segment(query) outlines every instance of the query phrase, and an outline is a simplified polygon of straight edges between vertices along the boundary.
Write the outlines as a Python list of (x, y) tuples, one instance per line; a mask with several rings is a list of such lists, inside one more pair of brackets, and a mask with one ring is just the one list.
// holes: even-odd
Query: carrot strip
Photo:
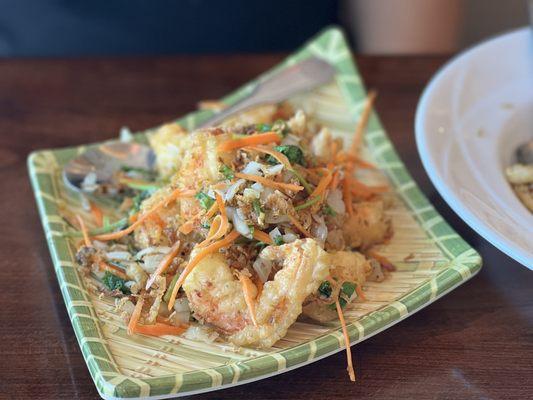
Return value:
[(337, 298), (335, 302), (340, 323), (341, 323), (345, 343), (347, 359), (347, 370), (351, 381), (355, 383), (355, 372), (353, 367), (351, 351), (350, 344), (350, 339), (347, 330), (346, 324), (340, 304)]
[(249, 312), (253, 323), (255, 327), (259, 327), (256, 319), (255, 304), (255, 300), (253, 296), (254, 291), (257, 295), (257, 289), (249, 277), (239, 273), (238, 278), (242, 286), (245, 300)]
[(307, 237), (309, 238), (312, 237), (310, 233), (306, 230), (296, 218), (288, 214), (287, 216), (292, 224), (303, 234)]
[(371, 197), (372, 195), (386, 192), (390, 189), (385, 185), (375, 186), (369, 186), (357, 180), (352, 178), (351, 181), (351, 193), (357, 196), (367, 197)]
[(129, 335), (132, 335), (135, 331), (136, 326), (139, 320), (142, 310), (144, 302), (144, 298), (142, 296), (142, 292), (141, 294), (138, 298), (135, 307), (128, 324), (127, 331)]
[(272, 245), (274, 243), (271, 237), (266, 233), (256, 228), (255, 228), (253, 232), (253, 238), (261, 242)]
[(244, 148), (244, 150), (251, 150), (271, 155), (273, 157), (279, 162), (285, 166), (288, 170), (293, 170), (293, 168), (289, 160), (283, 153), (267, 148), (259, 146), (249, 146)]
[(345, 175), (343, 181), (343, 202), (344, 200), (346, 210), (349, 215), (353, 214), (352, 196), (351, 185), (351, 176), (352, 172), (350, 170), (346, 170), (348, 171), (345, 171)]
[(331, 183), (331, 187), (333, 190), (337, 188), (338, 187), (340, 175), (339, 171), (335, 171), (333, 175)]
[(163, 323), (157, 322), (155, 324), (149, 325), (142, 325), (138, 324), (133, 327), (133, 332), (151, 336), (174, 335), (179, 335), (186, 331), (189, 325), (178, 326), (174, 326)]
[(170, 202), (175, 200), (180, 197), (185, 197), (192, 196), (196, 193), (192, 190), (184, 191), (180, 189), (175, 189), (172, 193), (158, 203), (148, 211), (137, 218), (137, 220), (127, 228), (120, 231), (94, 236), (94, 240), (95, 239), (102, 241), (114, 240), (119, 239), (131, 233), (153, 214), (163, 207), (167, 206)]
[(268, 186), (275, 189), (284, 190), (288, 190), (296, 192), (300, 191), (304, 189), (304, 187), (299, 185), (284, 183), (280, 182), (276, 182), (266, 178), (258, 176), (246, 174), (235, 172), (235, 176), (239, 178), (248, 180), (260, 183), (265, 186)]
[(317, 186), (313, 192), (311, 193), (310, 197), (313, 197), (322, 196), (332, 179), (332, 171), (328, 168), (328, 173), (321, 178)]
[(365, 101), (364, 108), (360, 117), (357, 124), (353, 140), (350, 149), (349, 153), (356, 157), (359, 151), (362, 141), (364, 132), (366, 128), (370, 115), (374, 101), (376, 97), (376, 92), (374, 91), (369, 92)]
[(266, 132), (266, 133), (250, 135), (245, 137), (226, 141), (219, 144), (217, 150), (221, 152), (225, 152), (244, 147), (263, 144), (274, 143), (272, 142), (278, 143), (282, 141), (280, 135), (274, 132)]
[(129, 280), (128, 276), (127, 276), (121, 268), (114, 266), (103, 261), (100, 261), (98, 264), (99, 269), (103, 271), (107, 271), (125, 280)]
[(103, 225), (103, 213), (101, 209), (94, 203), (93, 202), (89, 202), (90, 206), (90, 209), (97, 226), (100, 227), (104, 226)]
[(359, 298), (361, 298), (361, 300), (366, 301), (367, 299), (365, 295), (363, 290), (362, 289), (361, 285), (357, 284), (356, 283), (355, 290)]
[(161, 261), (157, 268), (148, 280), (146, 286), (146, 290), (150, 289), (156, 278), (166, 271), (172, 262), (179, 252), (181, 248), (181, 243), (178, 239), (173, 245), (170, 250)]
[(202, 216), (204, 216), (204, 212), (206, 218), (210, 218), (215, 214), (218, 209), (218, 204), (215, 202), (210, 208), (207, 212), (206, 214), (204, 210), (203, 210), (198, 213), (191, 218), (191, 219), (180, 226), (179, 231), (180, 232), (184, 234), (188, 234), (193, 230), (195, 225)]
[(76, 215), (76, 218), (78, 222), (83, 235), (84, 241), (85, 246), (90, 246), (92, 245), (91, 241), (89, 237), (88, 231), (84, 222), (80, 215)]
[(189, 261), (188, 265), (187, 265), (180, 275), (175, 285), (168, 303), (168, 309), (170, 310), (173, 308), (177, 294), (185, 279), (199, 262), (208, 255), (228, 246), (241, 235), (235, 230), (233, 230), (224, 238), (205, 247), (200, 249)]

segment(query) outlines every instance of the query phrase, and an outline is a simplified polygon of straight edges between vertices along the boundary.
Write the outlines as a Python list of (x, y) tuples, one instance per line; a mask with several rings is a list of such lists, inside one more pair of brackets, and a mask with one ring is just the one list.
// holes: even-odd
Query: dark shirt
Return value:
[(0, 56), (64, 56), (97, 55), (248, 52), (292, 50), (325, 26), (337, 22), (337, 1), (331, 0), (173, 0), (0, 0)]

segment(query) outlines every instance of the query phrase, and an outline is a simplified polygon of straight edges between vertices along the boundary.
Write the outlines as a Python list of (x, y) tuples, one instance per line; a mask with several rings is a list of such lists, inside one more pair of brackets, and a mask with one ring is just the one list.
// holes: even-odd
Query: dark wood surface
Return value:
[[(126, 125), (135, 130), (144, 129), (174, 118), (193, 109), (198, 100), (217, 98), (277, 63), (282, 55), (120, 59), (44, 60), (0, 60), (0, 317), (0, 399), (41, 398), (90, 399), (98, 396), (77, 344), (56, 280), (27, 175), (26, 158), (30, 150), (79, 144), (115, 137), (120, 127)], [(394, 399), (524, 399), (533, 397), (533, 274), (494, 248), (468, 227), (451, 211), (434, 189), (422, 167), (414, 144), (413, 121), (417, 101), (427, 80), (446, 59), (442, 57), (383, 58), (361, 57), (358, 61), (365, 81), (380, 92), (377, 108), (388, 132), (416, 181), (446, 219), (484, 257), (484, 267), (476, 277), (440, 300), (397, 325), (354, 347), (358, 379), (354, 385), (348, 380), (345, 369), (345, 355), (341, 353), (294, 371), (263, 381), (198, 396), (197, 399), (239, 398), (262, 399), (338, 399), (359, 398)]]

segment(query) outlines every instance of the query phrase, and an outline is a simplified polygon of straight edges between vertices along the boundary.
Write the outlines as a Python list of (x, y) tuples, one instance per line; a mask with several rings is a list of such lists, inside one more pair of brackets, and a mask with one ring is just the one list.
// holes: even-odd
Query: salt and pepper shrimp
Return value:
[(255, 318), (258, 324), (254, 324), (241, 284), (232, 272), (221, 253), (214, 254), (201, 261), (185, 280), (183, 286), (195, 318), (211, 324), (227, 335), (229, 341), (239, 346), (251, 345), (264, 348), (270, 347), (287, 333), (288, 329), (302, 312), (302, 303), (308, 296), (317, 291), (319, 286), (329, 274), (327, 255), (314, 239), (304, 239), (280, 246), (268, 246), (258, 256), (264, 261), (279, 265), (279, 269), (272, 280), (265, 283), (260, 294), (255, 300)]

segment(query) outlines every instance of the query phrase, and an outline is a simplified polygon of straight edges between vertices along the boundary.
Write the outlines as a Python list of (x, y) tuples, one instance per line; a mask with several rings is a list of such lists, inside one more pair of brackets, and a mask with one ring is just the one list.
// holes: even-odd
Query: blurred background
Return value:
[(269, 52), (292, 50), (329, 23), (344, 25), (356, 50), (361, 53), (382, 54), (451, 53), (487, 37), (528, 23), (527, 0), (278, 0), (262, 1), (240, 0), (90, 0), (0, 0), (0, 57), (30, 57), (115, 55)]

